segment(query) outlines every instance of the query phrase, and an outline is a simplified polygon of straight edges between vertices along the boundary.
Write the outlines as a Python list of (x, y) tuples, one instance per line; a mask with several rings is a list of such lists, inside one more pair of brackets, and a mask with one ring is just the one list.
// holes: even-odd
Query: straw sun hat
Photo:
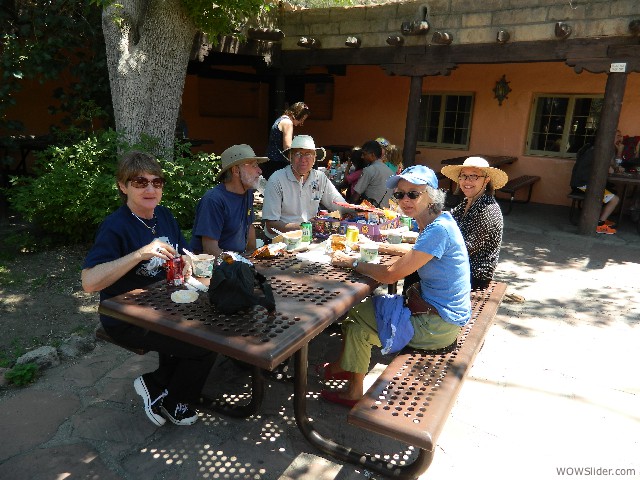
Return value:
[(292, 140), (290, 148), (284, 150), (283, 152), (285, 155), (292, 149), (296, 149), (315, 150), (316, 154), (316, 160), (319, 161), (324, 160), (326, 153), (325, 149), (321, 147), (317, 148), (315, 147), (315, 143), (312, 137), (308, 135), (296, 135)]
[(232, 167), (249, 161), (255, 160), (258, 164), (263, 163), (269, 160), (267, 157), (260, 157), (256, 156), (253, 149), (248, 145), (244, 144), (240, 144), (227, 148), (221, 155), (221, 169), (217, 177), (221, 177), (223, 173)]
[(445, 166), (441, 169), (441, 173), (458, 184), (460, 172), (464, 168), (476, 168), (485, 172), (490, 179), (495, 190), (502, 188), (508, 182), (508, 177), (506, 173), (498, 168), (490, 167), (486, 159), (476, 156), (465, 159), (462, 165), (449, 165)]

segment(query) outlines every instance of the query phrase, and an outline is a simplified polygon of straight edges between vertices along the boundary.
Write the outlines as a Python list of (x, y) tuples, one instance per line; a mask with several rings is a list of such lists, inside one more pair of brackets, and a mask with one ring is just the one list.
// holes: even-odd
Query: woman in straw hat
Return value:
[(462, 165), (449, 165), (442, 168), (441, 172), (448, 178), (458, 183), (458, 190), (462, 191), (465, 197), (461, 203), (452, 209), (451, 213), (457, 222), (465, 241), (469, 255), (471, 270), (471, 284), (473, 289), (485, 288), (492, 279), (498, 262), (503, 230), (503, 219), (501, 210), (494, 197), (494, 191), (502, 187), (509, 181), (506, 173), (498, 168), (490, 167), (486, 159), (474, 156), (466, 159)]

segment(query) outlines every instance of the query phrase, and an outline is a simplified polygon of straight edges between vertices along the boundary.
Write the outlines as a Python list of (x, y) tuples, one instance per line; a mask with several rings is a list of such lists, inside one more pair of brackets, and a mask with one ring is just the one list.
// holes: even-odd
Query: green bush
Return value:
[[(139, 145), (126, 146), (115, 131), (106, 131), (69, 146), (53, 146), (38, 155), (33, 177), (13, 177), (7, 193), (11, 207), (28, 221), (33, 222), (48, 241), (55, 243), (73, 244), (92, 241), (98, 226), (107, 215), (117, 209), (121, 203), (115, 181), (118, 152), (133, 149), (154, 152), (154, 144), (147, 138)], [(192, 155), (188, 145), (177, 144), (172, 160), (160, 159), (167, 181), (161, 202), (173, 212), (183, 230), (189, 230), (192, 226), (197, 202), (204, 192), (214, 185), (220, 162), (215, 156), (201, 153)]]
[(17, 386), (23, 386), (28, 384), (32, 382), (37, 377), (39, 370), (38, 365), (32, 362), (14, 366), (12, 369), (5, 373), (5, 377), (9, 383), (11, 383)]

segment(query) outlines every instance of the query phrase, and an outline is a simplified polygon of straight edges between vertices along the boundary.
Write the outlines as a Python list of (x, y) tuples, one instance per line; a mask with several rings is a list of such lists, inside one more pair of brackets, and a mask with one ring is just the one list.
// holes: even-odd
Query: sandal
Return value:
[(320, 394), (323, 399), (329, 402), (341, 405), (352, 408), (357, 404), (359, 400), (346, 399), (340, 396), (341, 392), (337, 391), (321, 390)]
[(339, 372), (334, 374), (330, 374), (327, 368), (331, 363), (325, 363), (323, 364), (319, 364), (315, 365), (315, 373), (326, 381), (331, 380), (351, 380), (351, 372), (345, 371)]

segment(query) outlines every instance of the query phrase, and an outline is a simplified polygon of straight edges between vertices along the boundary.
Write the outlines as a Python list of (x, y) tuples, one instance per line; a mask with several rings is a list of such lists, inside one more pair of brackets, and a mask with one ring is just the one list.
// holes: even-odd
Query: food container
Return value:
[(199, 295), (196, 291), (188, 290), (179, 290), (172, 293), (171, 296), (172, 301), (176, 303), (191, 303), (197, 300)]
[(360, 261), (367, 263), (374, 263), (378, 261), (378, 245), (374, 243), (365, 244), (360, 246)]
[(398, 244), (402, 243), (403, 239), (403, 237), (402, 233), (397, 232), (387, 233), (387, 242), (390, 244)]
[(302, 230), (297, 230), (295, 231), (287, 232), (282, 234), (285, 243), (287, 251), (290, 251), (300, 247), (302, 240)]
[(364, 236), (373, 241), (382, 241), (383, 237), (380, 231), (397, 228), (400, 221), (398, 217), (388, 220), (384, 220), (380, 217), (380, 223), (376, 224), (370, 224), (363, 220), (362, 223), (351, 221), (342, 221), (340, 229), (341, 231), (346, 232), (346, 230), (349, 226), (353, 226), (357, 227), (359, 231), (360, 239)]
[(402, 235), (402, 241), (406, 243), (415, 244), (416, 241), (418, 236), (418, 232), (408, 231), (410, 232), (403, 232)]
[(215, 258), (213, 255), (204, 254), (196, 255), (196, 259), (193, 259), (193, 272), (194, 276), (199, 277), (203, 277), (210, 278), (212, 275), (213, 266)]

